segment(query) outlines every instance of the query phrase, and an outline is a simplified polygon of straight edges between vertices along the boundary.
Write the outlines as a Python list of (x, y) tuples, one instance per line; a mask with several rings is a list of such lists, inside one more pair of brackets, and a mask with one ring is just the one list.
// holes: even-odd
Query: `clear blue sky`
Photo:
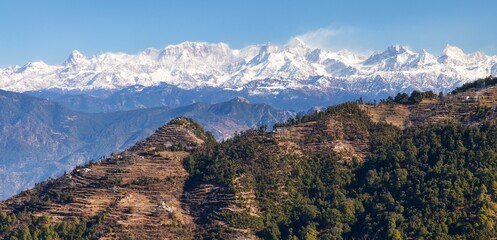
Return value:
[(136, 53), (150, 47), (158, 48), (186, 41), (225, 42), (235, 49), (251, 44), (271, 42), (277, 44), (285, 43), (294, 36), (300, 36), (314, 45), (334, 50), (345, 48), (360, 51), (383, 49), (392, 44), (403, 44), (414, 50), (426, 49), (435, 54), (440, 53), (446, 44), (458, 45), (466, 52), (482, 51), (487, 54), (497, 54), (497, 20), (495, 16), (497, 1), (459, 1), (389, 1), (377, 0), (359, 1), (301, 0), (274, 1), (200, 0), (196, 1), (120, 0), (50, 0), (44, 1), (0, 0), (0, 67), (40, 60), (53, 64), (61, 64), (74, 48), (89, 56), (109, 51), (116, 52)]

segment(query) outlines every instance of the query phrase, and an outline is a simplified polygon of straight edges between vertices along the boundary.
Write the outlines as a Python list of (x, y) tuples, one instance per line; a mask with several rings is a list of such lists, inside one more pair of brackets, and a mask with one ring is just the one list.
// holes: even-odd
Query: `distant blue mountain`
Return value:
[[(63, 101), (70, 99), (68, 95), (59, 95), (58, 101), (79, 110), (86, 110), (87, 112), (76, 111), (53, 101), (18, 93), (0, 91), (0, 199), (4, 199), (50, 176), (54, 176), (92, 159), (97, 159), (113, 152), (122, 150), (138, 141), (148, 136), (171, 119), (178, 116), (187, 116), (197, 120), (208, 130), (212, 131), (218, 140), (232, 136), (235, 132), (265, 124), (271, 126), (276, 122), (283, 121), (295, 115), (295, 112), (278, 110), (266, 104), (252, 104), (245, 99), (237, 97), (229, 101), (214, 104), (204, 103), (196, 103), (177, 108), (142, 106), (138, 107), (133, 104), (126, 105), (124, 100), (113, 109), (103, 107), (108, 106), (97, 98), (86, 95), (73, 95), (72, 101)], [(126, 111), (116, 111), (121, 109), (137, 109)], [(95, 112), (104, 110), (108, 112)], [(53, 93), (51, 97), (57, 96)]]
[[(278, 94), (256, 95), (251, 94), (249, 90), (244, 90), (238, 91), (208, 87), (202, 87), (191, 89), (182, 89), (173, 85), (163, 83), (156, 86), (147, 87), (136, 85), (114, 92), (108, 91), (63, 91), (54, 89), (24, 92), (32, 96), (48, 99), (58, 103), (70, 109), (83, 112), (95, 113), (102, 112), (109, 112), (157, 107), (166, 107), (173, 108), (185, 106), (198, 102), (213, 103), (224, 102), (239, 96), (243, 97), (254, 103), (266, 103), (277, 108), (282, 109), (300, 111), (305, 111), (316, 106), (327, 106), (357, 99), (361, 97), (365, 100), (371, 100), (374, 98), (365, 96), (359, 93), (338, 92), (331, 95), (310, 89), (304, 90), (282, 89)], [(375, 97), (387, 97), (387, 95), (379, 95)]]

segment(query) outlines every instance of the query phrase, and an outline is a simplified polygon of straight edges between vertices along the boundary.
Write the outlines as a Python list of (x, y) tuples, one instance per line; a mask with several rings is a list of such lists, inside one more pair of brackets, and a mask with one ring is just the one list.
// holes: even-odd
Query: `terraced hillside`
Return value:
[[(33, 218), (40, 217), (46, 218), (48, 222), (39, 227), (51, 227), (61, 236), (66, 236), (60, 230), (68, 227), (60, 227), (67, 223), (76, 228), (83, 222), (86, 227), (86, 231), (80, 231), (78, 236), (85, 238), (120, 239), (193, 239), (197, 238), (252, 239), (256, 236), (251, 224), (239, 224), (241, 217), (249, 222), (255, 219), (260, 226), (261, 210), (257, 202), (256, 189), (244, 185), (243, 176), (235, 190), (212, 180), (195, 178), (184, 169), (183, 160), (193, 152), (201, 152), (206, 142), (212, 145), (215, 140), (197, 124), (187, 118), (179, 118), (160, 128), (147, 139), (122, 152), (113, 154), (108, 158), (79, 167), (57, 179), (51, 179), (39, 184), (34, 188), (0, 203), (0, 210), (8, 215), (14, 213), (22, 219), (14, 225), (14, 229), (21, 228), (27, 222), (36, 222)], [(331, 151), (343, 157), (341, 161), (364, 158), (367, 148), (368, 136), (362, 123), (343, 121), (346, 116), (338, 114), (334, 117), (314, 119), (297, 125), (289, 125), (264, 134), (266, 141), (274, 143), (267, 148), (275, 154), (299, 155), (303, 156), (311, 152), (326, 154)], [(0, 233), (0, 237), (10, 236), (13, 232)]]
[[(62, 223), (66, 221), (79, 223), (81, 218), (98, 219), (94, 232), (84, 235), (91, 238), (116, 239), (130, 238), (135, 239), (189, 239), (193, 238), (197, 224), (195, 218), (189, 212), (189, 208), (194, 208), (195, 199), (202, 199), (210, 191), (208, 185), (202, 185), (186, 194), (187, 206), (182, 203), (185, 185), (188, 175), (182, 164), (182, 159), (189, 155), (191, 151), (201, 145), (206, 141), (213, 141), (211, 136), (205, 134), (200, 126), (184, 118), (179, 118), (160, 128), (150, 137), (127, 150), (83, 167), (79, 167), (57, 179), (50, 179), (40, 184), (35, 187), (1, 203), (0, 207), (3, 213), (7, 213), (29, 211), (31, 216), (48, 216), (51, 224)], [(7, 237), (6, 233), (0, 231), (0, 238)], [(221, 202), (216, 194), (216, 207)], [(226, 201), (233, 197), (228, 195)]]
[(497, 84), (483, 87), (470, 87), (466, 88), (462, 91), (455, 91), (448, 95), (441, 98), (424, 99), (420, 102), (415, 104), (401, 104), (389, 102), (381, 103), (376, 106), (363, 104), (361, 107), (371, 118), (374, 122), (384, 122), (389, 123), (401, 128), (405, 128), (413, 126), (426, 126), (431, 124), (453, 122), (458, 122), (470, 125), (475, 124), (492, 119), (497, 119)]
[(282, 125), (278, 127), (270, 134), (272, 138), (278, 141), (279, 147), (287, 147), (292, 146), (294, 151), (298, 153), (302, 151), (306, 153), (319, 154), (326, 154), (330, 153), (339, 154), (342, 160), (352, 160), (352, 158), (363, 161), (369, 149), (369, 136), (368, 125), (370, 122), (369, 118), (363, 111), (341, 112), (330, 111), (325, 118), (325, 113), (318, 113), (308, 119), (302, 120), (297, 124)]
[(75, 169), (56, 179), (50, 179), (0, 204), (0, 238), (43, 239), (319, 239), (469, 239), (488, 239), (497, 236), (497, 142), (496, 103), (497, 89), (491, 85), (484, 88), (468, 88), (441, 98), (433, 97), (403, 103), (383, 102), (377, 106), (346, 103), (304, 116), (298, 115), (284, 123), (276, 124), (273, 131), (267, 132), (266, 126), (242, 132), (230, 139), (217, 143), (210, 133), (204, 132), (201, 126), (186, 118), (179, 118), (160, 128), (148, 138), (125, 151)]

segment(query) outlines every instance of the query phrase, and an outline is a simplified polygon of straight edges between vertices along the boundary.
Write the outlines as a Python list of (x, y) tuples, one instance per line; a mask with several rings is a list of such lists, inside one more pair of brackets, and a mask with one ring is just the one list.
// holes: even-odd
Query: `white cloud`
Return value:
[(353, 28), (348, 27), (336, 28), (328, 27), (324, 27), (301, 34), (293, 37), (289, 40), (292, 41), (298, 39), (300, 40), (310, 47), (314, 48), (318, 48), (330, 50), (339, 48), (344, 47), (342, 42), (347, 36), (353, 34)]

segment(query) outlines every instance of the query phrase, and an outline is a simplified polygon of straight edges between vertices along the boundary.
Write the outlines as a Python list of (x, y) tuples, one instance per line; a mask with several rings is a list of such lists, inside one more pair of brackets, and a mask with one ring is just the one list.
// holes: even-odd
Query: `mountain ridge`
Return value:
[(34, 97), (24, 94), (0, 90), (0, 151), (2, 155), (0, 162), (0, 199), (5, 198), (27, 187), (31, 186), (38, 181), (91, 160), (95, 160), (112, 152), (122, 150), (149, 135), (168, 120), (178, 116), (186, 116), (194, 118), (203, 124), (220, 140), (233, 136), (235, 132), (263, 125), (272, 126), (275, 122), (284, 121), (289, 117), (295, 116), (295, 112), (279, 110), (264, 104), (251, 104), (244, 102), (238, 102), (237, 97), (230, 102), (220, 102), (215, 104), (201, 103), (175, 108), (159, 107), (107, 113), (87, 113), (75, 111), (48, 100)]
[[(360, 55), (345, 50), (334, 52), (316, 48), (310, 48), (300, 41), (293, 41), (284, 45), (275, 45), (271, 44), (253, 45), (240, 49), (232, 49), (224, 43), (188, 42), (167, 46), (162, 49), (148, 49), (135, 55), (122, 53), (108, 53), (87, 57), (75, 49), (62, 65), (48, 65), (41, 61), (29, 63), (21, 67), (17, 66), (5, 68), (0, 71), (0, 88), (19, 92), (54, 89), (87, 91), (102, 90), (118, 90), (135, 85), (148, 87), (163, 83), (170, 84), (186, 90), (207, 87), (236, 91), (247, 90), (252, 95), (274, 95), (283, 89), (303, 90), (310, 89), (326, 93), (333, 93), (337, 91), (356, 91), (371, 95), (386, 93), (394, 94), (400, 91), (427, 90), (447, 92), (461, 84), (475, 79), (497, 74), (497, 56), (489, 56), (479, 53), (467, 54), (457, 47), (448, 45), (438, 57), (423, 50), (417, 53), (399, 45), (392, 45), (385, 50), (375, 52), (370, 55)], [(361, 87), (365, 82), (367, 87)]]

